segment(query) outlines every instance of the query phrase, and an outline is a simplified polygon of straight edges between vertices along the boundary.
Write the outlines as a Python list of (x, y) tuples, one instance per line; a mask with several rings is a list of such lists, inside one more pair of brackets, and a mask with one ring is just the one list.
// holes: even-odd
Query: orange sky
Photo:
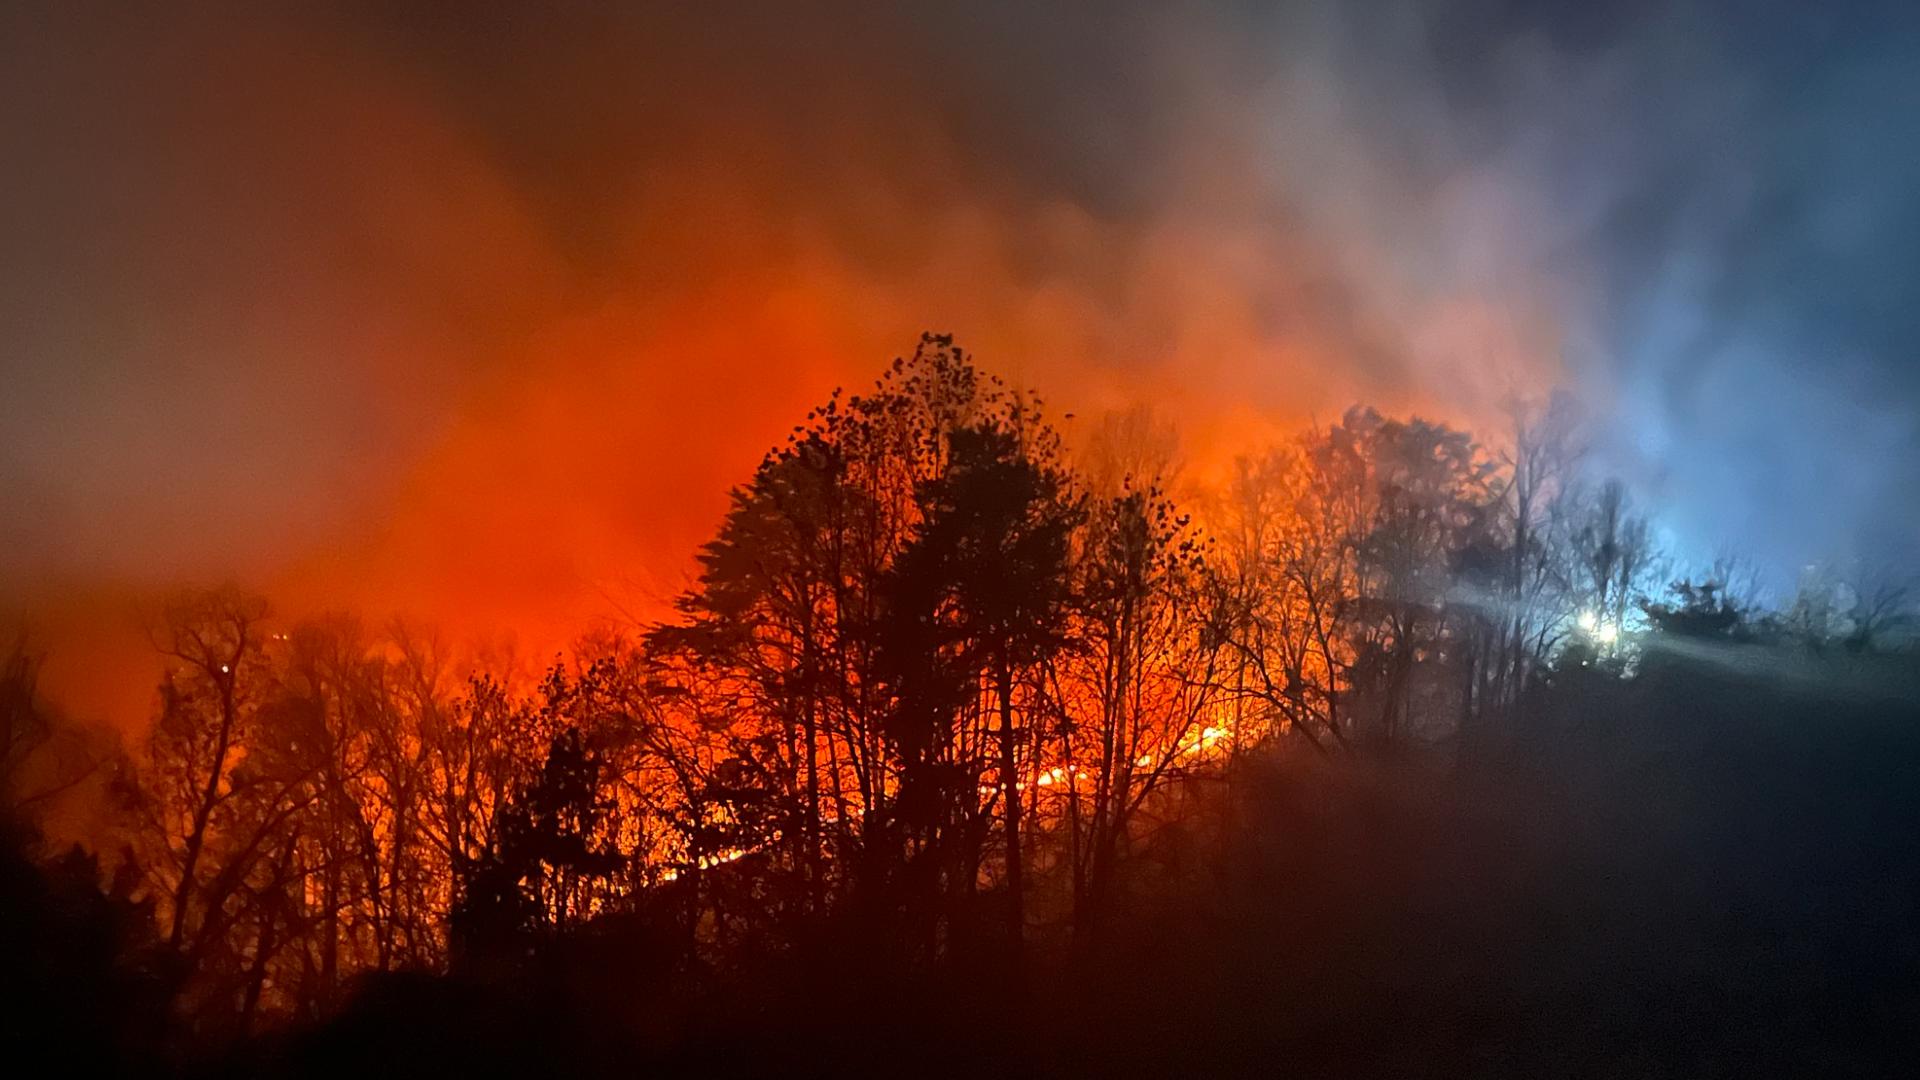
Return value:
[[(925, 329), (954, 332), (981, 360), (1081, 418), (1145, 402), (1181, 427), (1189, 459), (1213, 463), (1358, 400), (1464, 418), (1493, 416), (1506, 395), (1548, 386), (1557, 368), (1559, 292), (1528, 276), (1525, 201), (1489, 217), (1485, 176), (1395, 177), (1387, 154), (1337, 134), (1353, 99), (1274, 113), (1272, 83), (1157, 49), (1152, 22), (1112, 28), (1085, 82), (1127, 76), (1152, 92), (1115, 102), (1052, 85), (1047, 54), (997, 74), (882, 24), (827, 34), (806, 25), (579, 24), (461, 28), (277, 14), (170, 20), (104, 19), (51, 26), (12, 66), (8, 137), (46, 166), (2, 193), (21, 206), (12, 336), (36, 363), (11, 423), (19, 507), (0, 591), (49, 651), (47, 684), (76, 713), (137, 726), (155, 671), (136, 614), (173, 583), (237, 578), (270, 595), (285, 615), (336, 608), (431, 621), (456, 638), (510, 632), (531, 652), (552, 649), (596, 618), (643, 611), (676, 588), (723, 508), (727, 488), (835, 385), (863, 386)], [(1270, 168), (1273, 123), (1321, 138), (1310, 158)]]

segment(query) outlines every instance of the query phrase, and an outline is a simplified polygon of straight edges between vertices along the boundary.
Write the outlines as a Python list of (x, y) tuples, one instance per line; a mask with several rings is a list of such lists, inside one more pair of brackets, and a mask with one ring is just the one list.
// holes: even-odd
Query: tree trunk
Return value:
[(1017, 759), (1011, 700), (1012, 666), (1010, 659), (1003, 655), (1000, 659), (997, 679), (1000, 717), (999, 746), (1001, 775), (1003, 791), (1007, 882), (1007, 909), (1009, 944), (1014, 963), (1019, 964), (1024, 934), (1024, 890), (1021, 839), (1021, 821), (1022, 797), (1016, 775)]
[(193, 824), (185, 846), (181, 878), (176, 888), (168, 943), (170, 949), (177, 951), (182, 944), (186, 923), (187, 907), (195, 887), (199, 859), (203, 849), (213, 810), (219, 800), (219, 787), (230, 746), (236, 708), (231, 675), (223, 672), (227, 677), (220, 679), (221, 699), (221, 719), (214, 750), (214, 757), (195, 812)]

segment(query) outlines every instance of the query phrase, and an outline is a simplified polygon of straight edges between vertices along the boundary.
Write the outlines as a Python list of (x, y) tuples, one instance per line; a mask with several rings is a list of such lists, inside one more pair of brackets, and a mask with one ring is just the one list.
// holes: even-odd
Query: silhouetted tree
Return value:
[(1577, 508), (1571, 538), (1575, 575), (1573, 579), (1578, 610), (1591, 613), (1595, 622), (1603, 622), (1617, 629), (1624, 627), (1636, 605), (1642, 604), (1657, 562), (1646, 518), (1634, 511), (1624, 483), (1611, 479)]
[(1695, 582), (1680, 578), (1669, 585), (1671, 600), (1650, 602), (1643, 608), (1649, 620), (1659, 631), (1685, 638), (1732, 638), (1741, 635), (1745, 630), (1747, 610), (1736, 604), (1727, 594), (1723, 583), (1713, 580)]
[(32, 650), (23, 634), (0, 661), (0, 812), (28, 823), (101, 772), (103, 766), (123, 764), (117, 739), (79, 727), (60, 715), (39, 691), (39, 673), (44, 658)]
[(1487, 720), (1508, 717), (1574, 623), (1576, 603), (1573, 583), (1578, 574), (1569, 541), (1579, 500), (1575, 473), (1578, 465), (1568, 402), (1558, 398), (1538, 412), (1516, 407), (1510, 445), (1499, 452), (1499, 466), (1486, 478), (1487, 494), (1470, 516), (1453, 556), (1455, 582), (1447, 603), (1451, 623), (1449, 657), (1464, 675), (1458, 734), (1461, 752), (1469, 752), (1473, 735)]
[[(1057, 461), (1056, 442), (1034, 413), (1018, 409), (1010, 420), (960, 428), (951, 434), (947, 469), (921, 487), (923, 514), (919, 528), (895, 568), (896, 619), (912, 619), (927, 630), (920, 653), (905, 662), (939, 664), (950, 683), (939, 696), (940, 709), (919, 719), (946, 731), (955, 721), (939, 713), (960, 705), (966, 687), (979, 677), (988, 681), (997, 711), (995, 735), (1009, 934), (1017, 949), (1024, 932), (1022, 825), (1025, 780), (1032, 767), (1034, 732), (1016, 722), (1016, 677), (1048, 659), (1065, 644), (1069, 581), (1067, 566), (1069, 538), (1083, 511)], [(901, 741), (919, 744), (938, 741), (903, 732)]]
[(1032, 787), (1066, 836), (1075, 935), (1092, 933), (1106, 912), (1119, 866), (1139, 812), (1157, 792), (1177, 781), (1187, 767), (1215, 765), (1246, 733), (1228, 715), (1234, 692), (1222, 677), (1229, 658), (1222, 619), (1225, 607), (1209, 574), (1198, 529), (1156, 488), (1134, 490), (1124, 479), (1118, 492), (1091, 500), (1075, 543), (1073, 617), (1059, 656), (1047, 664), (1050, 696), (1058, 710), (1057, 764), (1038, 770)]
[(168, 971), (149, 905), (137, 899), (138, 869), (126, 862), (108, 879), (94, 856), (75, 846), (55, 858), (36, 860), (30, 856), (41, 845), (29, 827), (9, 816), (0, 818), (0, 954), (8, 959), (0, 978), (8, 992), (8, 1007), (0, 1012), (0, 1041), (21, 1060), (57, 1061), (71, 1071), (101, 1075), (128, 1075), (153, 1069), (163, 1061), (168, 1035)]
[(579, 730), (570, 728), (554, 736), (538, 774), (497, 809), (493, 845), (465, 867), (461, 901), (452, 914), (452, 930), (459, 950), (469, 955), (499, 954), (542, 933), (563, 930), (593, 916), (603, 887), (617, 876), (624, 864), (623, 854), (607, 847), (601, 827), (608, 808), (599, 759), (589, 751)]
[[(923, 512), (915, 493), (944, 469), (953, 429), (997, 408), (998, 395), (950, 338), (927, 335), (910, 358), (899, 359), (867, 395), (835, 395), (763, 461), (752, 480), (737, 492), (718, 536), (702, 549), (700, 582), (679, 600), (681, 620), (652, 629), (647, 640), (663, 704), (681, 716), (686, 736), (663, 730), (663, 746), (685, 801), (688, 866), (778, 837), (817, 908), (831, 891), (826, 854), (844, 869), (866, 867), (886, 878), (897, 847), (891, 803), (904, 786), (886, 729), (890, 711), (877, 664), (885, 637), (883, 587)], [(734, 812), (749, 797), (764, 831), (747, 837)]]

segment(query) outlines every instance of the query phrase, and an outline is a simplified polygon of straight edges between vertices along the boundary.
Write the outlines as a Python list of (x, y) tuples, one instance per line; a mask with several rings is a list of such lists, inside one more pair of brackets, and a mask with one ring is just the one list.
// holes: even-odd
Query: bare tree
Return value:
[(1646, 517), (1635, 511), (1624, 483), (1610, 479), (1594, 493), (1578, 495), (1570, 512), (1569, 544), (1572, 550), (1574, 576), (1572, 582), (1577, 611), (1587, 613), (1588, 632), (1612, 639), (1627, 625), (1631, 612), (1645, 601), (1659, 574), (1659, 560)]
[(1095, 931), (1106, 911), (1119, 864), (1138, 815), (1155, 795), (1196, 767), (1217, 766), (1243, 733), (1227, 714), (1233, 692), (1222, 675), (1231, 658), (1221, 626), (1222, 596), (1208, 575), (1198, 530), (1155, 488), (1123, 489), (1093, 502), (1075, 543), (1072, 643), (1046, 664), (1047, 692), (1058, 713), (1057, 754), (1043, 760), (1026, 784), (1044, 817), (1064, 834), (1076, 937)]
[(62, 717), (39, 692), (39, 676), (44, 657), (31, 649), (23, 633), (0, 661), (0, 812), (18, 824), (34, 823), (47, 808), (97, 775), (105, 763), (118, 758), (118, 745), (99, 734), (79, 728)]

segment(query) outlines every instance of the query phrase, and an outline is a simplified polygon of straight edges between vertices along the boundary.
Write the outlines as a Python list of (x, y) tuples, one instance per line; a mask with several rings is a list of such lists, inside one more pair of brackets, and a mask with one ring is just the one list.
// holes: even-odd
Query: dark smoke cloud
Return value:
[(1359, 399), (1493, 428), (1509, 399), (1570, 385), (1596, 416), (1596, 462), (1640, 483), (1691, 550), (1734, 541), (1786, 579), (1808, 559), (1910, 553), (1920, 522), (1911, 254), (1919, 237), (1914, 21), (1898, 6), (1461, 4), (753, 6), (696, 14), (600, 6), (9, 7), (0, 18), (0, 457), (0, 587), (7, 604), (73, 636), (173, 580), (242, 576), (301, 610), (328, 604), (423, 615), (463, 631), (505, 623), (545, 644), (621, 597), (669, 590), (757, 453), (834, 384), (862, 382), (924, 327), (955, 330), (987, 360), (1086, 416), (1145, 399), (1183, 426), (1191, 459), (1205, 463)]

